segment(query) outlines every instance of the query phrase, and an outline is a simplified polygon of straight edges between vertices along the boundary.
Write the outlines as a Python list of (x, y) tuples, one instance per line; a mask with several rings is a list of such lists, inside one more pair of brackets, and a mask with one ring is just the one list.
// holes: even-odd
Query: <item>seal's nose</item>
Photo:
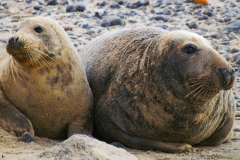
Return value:
[(18, 42), (19, 38), (18, 36), (14, 37), (11, 37), (8, 41), (9, 44), (13, 44), (17, 42)]
[(235, 79), (235, 74), (234, 76), (235, 71), (233, 69), (230, 71), (225, 68), (218, 68), (218, 70), (220, 74), (219, 74), (223, 88), (224, 88), (224, 90), (230, 89), (232, 86)]

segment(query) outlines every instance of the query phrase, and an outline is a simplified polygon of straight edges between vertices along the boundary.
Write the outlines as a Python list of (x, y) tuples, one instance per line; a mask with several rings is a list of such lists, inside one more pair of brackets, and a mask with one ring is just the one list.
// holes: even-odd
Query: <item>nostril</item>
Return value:
[(233, 69), (231, 70), (230, 71), (224, 68), (218, 68), (220, 75), (219, 75), (222, 82), (223, 86), (225, 86), (225, 87), (232, 84), (234, 80), (234, 75), (235, 71)]
[(13, 43), (14, 39), (12, 36), (8, 41), (8, 43), (11, 43), (9, 44)]
[(16, 39), (16, 42), (18, 42), (19, 38), (18, 36)]

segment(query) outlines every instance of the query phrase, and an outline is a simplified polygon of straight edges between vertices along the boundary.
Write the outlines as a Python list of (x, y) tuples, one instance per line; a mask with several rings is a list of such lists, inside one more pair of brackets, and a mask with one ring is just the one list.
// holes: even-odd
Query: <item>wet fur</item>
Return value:
[[(87, 76), (94, 95), (95, 105), (95, 118), (96, 128), (106, 141), (111, 142), (118, 141), (134, 148), (143, 149), (156, 149), (168, 152), (176, 152), (185, 150), (191, 147), (186, 144), (195, 145), (215, 145), (229, 140), (232, 130), (235, 109), (235, 105), (232, 90), (222, 90), (218, 76), (215, 71), (217, 67), (225, 67), (231, 70), (231, 67), (210, 45), (205, 39), (188, 32), (181, 34), (174, 32), (168, 32), (154, 28), (139, 28), (135, 29), (124, 30), (103, 35), (86, 46), (81, 53), (85, 63)], [(196, 43), (201, 50), (197, 57), (181, 54), (181, 48), (189, 42)], [(220, 135), (215, 134), (221, 130)]]

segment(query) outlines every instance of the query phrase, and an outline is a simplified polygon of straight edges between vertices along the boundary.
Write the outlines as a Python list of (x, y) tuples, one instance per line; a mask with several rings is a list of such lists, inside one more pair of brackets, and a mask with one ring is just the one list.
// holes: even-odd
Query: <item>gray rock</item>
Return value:
[(233, 22), (229, 24), (225, 27), (224, 26), (224, 30), (228, 30), (230, 32), (231, 31), (235, 32), (239, 32), (240, 30), (240, 22), (236, 21), (237, 22)]
[(124, 21), (120, 18), (113, 18), (115, 19), (111, 19), (110, 22), (110, 26), (121, 25), (119, 26), (124, 26), (125, 25)]
[(165, 9), (163, 12), (164, 15), (171, 15), (171, 10), (169, 9)]
[[(239, 61), (240, 59), (240, 52), (236, 52), (238, 53), (234, 53), (233, 58), (235, 62)], [(238, 62), (238, 64), (239, 64), (239, 63)]]
[(191, 29), (196, 29), (198, 26), (195, 21), (192, 21), (192, 22), (185, 24)]
[(37, 158), (40, 159), (48, 160), (53, 159), (63, 159), (68, 160), (72, 159), (89, 160), (97, 159), (102, 160), (137, 160), (137, 158), (123, 149), (119, 148), (117, 148), (104, 142), (102, 142), (96, 139), (88, 137), (89, 136), (77, 134), (79, 135), (74, 135), (65, 141), (56, 145), (53, 147), (39, 154)]
[(235, 47), (232, 48), (228, 51), (231, 53), (233, 53), (240, 52), (240, 49)]
[(79, 4), (75, 6), (76, 10), (76, 11), (83, 12), (84, 12), (85, 9), (86, 11), (86, 6), (82, 4)]
[(153, 18), (158, 21), (161, 20), (165, 22), (167, 22), (169, 20), (168, 16), (162, 15), (160, 15)]
[(76, 11), (76, 7), (72, 5), (68, 5), (66, 8), (66, 12), (75, 12)]
[(51, 0), (47, 2), (47, 5), (57, 5), (58, 3), (58, 1), (56, 0)]
[(0, 13), (0, 19), (3, 18), (7, 17), (7, 15), (3, 13)]
[(102, 26), (100, 27), (109, 27), (110, 26), (110, 22), (107, 20), (103, 20), (100, 25)]

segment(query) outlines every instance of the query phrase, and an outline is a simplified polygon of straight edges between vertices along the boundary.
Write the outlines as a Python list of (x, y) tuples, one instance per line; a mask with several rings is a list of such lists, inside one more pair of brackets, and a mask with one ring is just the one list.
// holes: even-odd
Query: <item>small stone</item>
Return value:
[(130, 3), (129, 2), (126, 6), (126, 8), (135, 9), (139, 8), (138, 7), (137, 5), (134, 5)]
[(79, 4), (75, 6), (76, 10), (76, 11), (83, 12), (84, 12), (85, 9), (86, 11), (86, 6), (82, 4)]
[(165, 9), (163, 12), (164, 15), (171, 15), (171, 10), (169, 9)]
[(240, 49), (238, 48), (233, 47), (233, 48), (230, 49), (229, 52), (232, 53), (240, 52)]
[(66, 12), (75, 12), (76, 11), (76, 7), (72, 5), (68, 5), (66, 8)]
[(106, 6), (108, 3), (105, 1), (101, 1), (103, 2), (97, 3), (97, 6), (102, 7)]
[(83, 24), (82, 28), (86, 29), (87, 27), (88, 29), (89, 25), (90, 24), (87, 23)]
[(137, 23), (137, 20), (128, 20), (129, 23)]
[(26, 0), (26, 3), (31, 3), (33, 1), (31, 0)]
[(164, 15), (160, 15), (153, 18), (158, 21), (161, 20), (165, 22), (166, 22), (170, 19), (166, 16)]
[(214, 16), (213, 15), (213, 12), (209, 10), (204, 10), (203, 13), (204, 14), (210, 17)]
[(35, 138), (30, 132), (26, 132), (22, 135), (21, 140), (26, 143), (35, 142)]
[(203, 5), (201, 4), (197, 4), (193, 6), (193, 9), (198, 9), (202, 8)]
[(102, 26), (100, 27), (109, 27), (110, 26), (110, 22), (107, 20), (103, 20), (100, 25)]
[(68, 5), (69, 4), (68, 0), (62, 0), (61, 3), (61, 5)]
[(237, 32), (239, 32), (240, 30), (240, 22), (236, 21), (237, 22), (233, 22), (229, 24), (225, 27), (224, 26), (225, 31), (226, 29), (230, 31)]
[(88, 30), (86, 33), (86, 34), (91, 35), (95, 34), (95, 31), (93, 30)]
[(3, 13), (0, 13), (0, 19), (3, 18), (7, 17), (7, 15)]
[(90, 15), (85, 13), (81, 13), (80, 16), (80, 17), (84, 18), (88, 18), (86, 19), (90, 18)]
[(223, 50), (219, 51), (219, 54), (227, 60), (229, 60), (229, 57), (227, 52)]
[(44, 11), (45, 10), (44, 6), (38, 5), (36, 6), (34, 6), (35, 11), (36, 10), (39, 10)]
[(125, 24), (123, 20), (119, 18), (115, 18), (111, 20), (110, 21), (110, 26), (121, 25), (119, 26), (124, 26)]
[(191, 29), (196, 29), (198, 26), (195, 21), (185, 24)]
[(121, 8), (119, 4), (111, 4), (109, 7), (113, 9), (117, 9)]
[(184, 11), (185, 9), (185, 7), (180, 5), (176, 6), (177, 7), (173, 10), (176, 12)]
[(124, 148), (125, 147), (122, 143), (118, 142), (113, 142), (110, 144), (118, 148)]
[(94, 16), (100, 19), (102, 18), (99, 13), (100, 12), (95, 12), (95, 15)]
[(211, 36), (209, 37), (216, 38), (218, 37), (218, 34), (219, 33), (215, 32), (209, 35)]
[(66, 31), (72, 31), (72, 28), (70, 27), (65, 26), (62, 28)]
[(49, 5), (57, 5), (58, 3), (58, 1), (56, 0), (51, 0), (46, 4)]
[(240, 52), (236, 52), (238, 53), (234, 53), (233, 57), (234, 61), (239, 61), (240, 59)]
[(118, 2), (119, 5), (124, 5), (124, 1), (121, 0), (119, 1)]
[(204, 15), (200, 17), (199, 16), (198, 20), (204, 20), (208, 19), (208, 16), (206, 15)]

